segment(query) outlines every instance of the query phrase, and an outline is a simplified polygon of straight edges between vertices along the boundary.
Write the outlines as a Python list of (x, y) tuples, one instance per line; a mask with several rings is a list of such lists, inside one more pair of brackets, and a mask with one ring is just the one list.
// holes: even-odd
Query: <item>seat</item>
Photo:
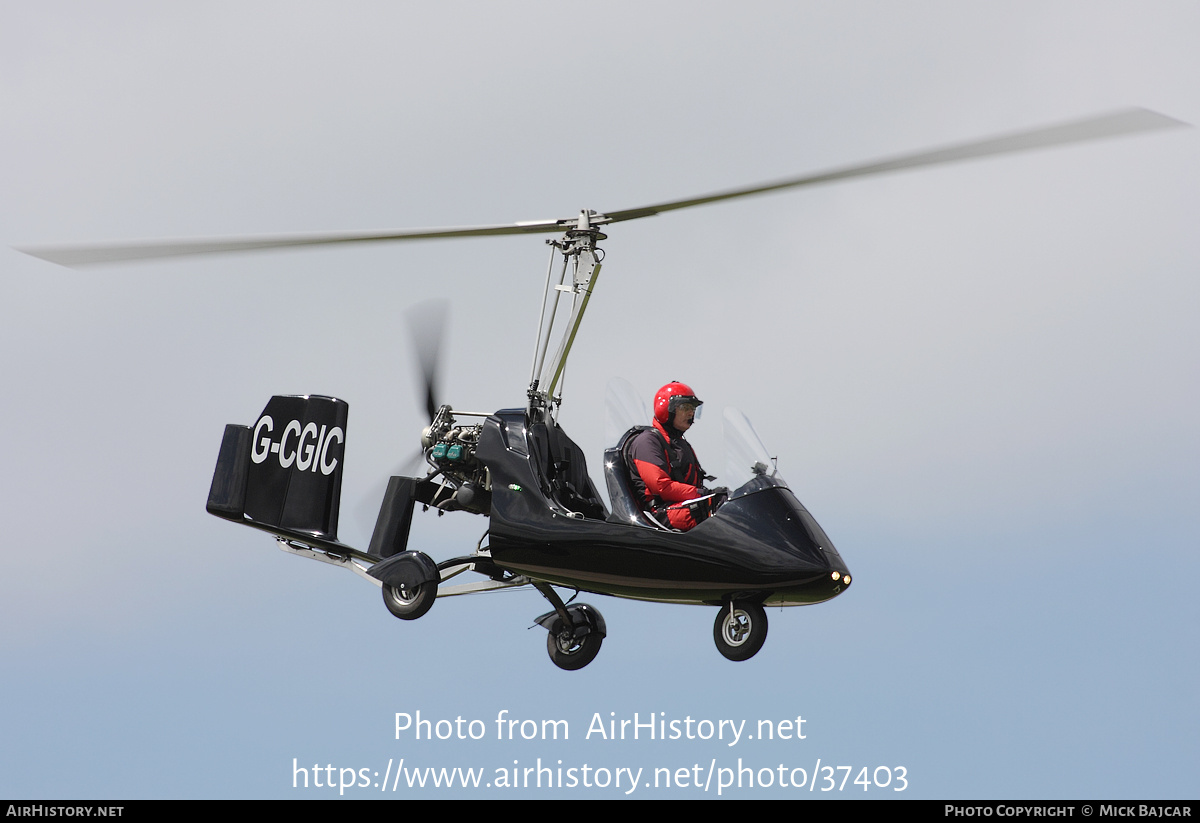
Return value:
[(631, 429), (622, 436), (616, 446), (606, 449), (604, 455), (604, 472), (613, 513), (607, 518), (608, 522), (636, 525), (663, 531), (674, 531), (659, 522), (642, 508), (634, 492), (634, 488), (630, 478), (629, 460), (626, 451), (628, 443), (634, 436), (647, 427), (639, 426)]
[(582, 450), (556, 425), (536, 423), (530, 429), (532, 447), (539, 458), (536, 462), (543, 467), (548, 495), (561, 507), (585, 519), (608, 520), (608, 512), (587, 471), (586, 460)]

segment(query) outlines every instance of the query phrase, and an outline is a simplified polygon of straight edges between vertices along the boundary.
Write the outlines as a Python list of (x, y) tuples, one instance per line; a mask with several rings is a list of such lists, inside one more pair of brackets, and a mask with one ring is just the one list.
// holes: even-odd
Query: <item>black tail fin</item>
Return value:
[(216, 516), (263, 529), (277, 535), (314, 543), (336, 545), (345, 442), (348, 405), (337, 398), (314, 396), (273, 396), (253, 427), (227, 424), (206, 508)]

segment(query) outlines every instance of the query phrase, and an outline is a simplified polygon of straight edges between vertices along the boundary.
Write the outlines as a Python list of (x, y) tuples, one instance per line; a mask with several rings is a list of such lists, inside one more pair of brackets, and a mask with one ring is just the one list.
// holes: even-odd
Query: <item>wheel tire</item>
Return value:
[(582, 669), (595, 659), (602, 645), (603, 636), (594, 631), (579, 639), (563, 632), (563, 621), (556, 618), (548, 632), (547, 641), (547, 650), (551, 660), (559, 668), (570, 671)]
[(731, 617), (729, 604), (722, 606), (717, 616), (714, 626), (714, 638), (717, 648), (723, 656), (732, 661), (742, 661), (750, 659), (761, 649), (766, 639), (768, 627), (766, 612), (761, 605), (754, 603), (738, 603), (733, 606)]
[(437, 581), (433, 580), (411, 588), (403, 585), (399, 586), (392, 586), (385, 583), (382, 587), (382, 594), (385, 605), (392, 615), (402, 620), (415, 620), (427, 613), (432, 606), (437, 596)]

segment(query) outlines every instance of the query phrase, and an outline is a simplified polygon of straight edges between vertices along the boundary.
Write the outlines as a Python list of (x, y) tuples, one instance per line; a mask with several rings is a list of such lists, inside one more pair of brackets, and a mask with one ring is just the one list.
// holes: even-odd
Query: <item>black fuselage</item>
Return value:
[[(561, 586), (622, 597), (666, 602), (713, 604), (742, 599), (774, 605), (802, 605), (826, 601), (844, 590), (848, 570), (831, 541), (782, 480), (761, 476), (734, 491), (718, 513), (688, 532), (671, 532), (637, 524), (583, 516), (564, 497), (553, 473), (564, 471), (563, 463), (582, 463), (582, 454), (554, 424), (530, 423), (524, 410), (504, 410), (487, 419), (477, 453), (491, 473), (492, 497), (489, 542), (493, 561), (502, 568)], [(583, 497), (596, 496), (584, 466), (565, 466), (575, 491)], [(607, 460), (605, 471), (619, 471), (621, 467)]]

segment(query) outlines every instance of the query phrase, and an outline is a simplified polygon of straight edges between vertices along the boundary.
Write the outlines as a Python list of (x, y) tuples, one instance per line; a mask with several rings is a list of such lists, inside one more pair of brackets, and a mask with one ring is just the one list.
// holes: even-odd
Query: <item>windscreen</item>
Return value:
[(634, 426), (645, 426), (651, 424), (651, 417), (647, 406), (642, 398), (628, 381), (619, 377), (609, 379), (606, 387), (605, 408), (605, 447), (615, 446), (622, 435)]
[(720, 482), (733, 490), (759, 476), (773, 477), (782, 481), (777, 472), (775, 456), (768, 451), (747, 417), (738, 408), (726, 407), (723, 417), (723, 429), (726, 452), (726, 473), (719, 478)]

